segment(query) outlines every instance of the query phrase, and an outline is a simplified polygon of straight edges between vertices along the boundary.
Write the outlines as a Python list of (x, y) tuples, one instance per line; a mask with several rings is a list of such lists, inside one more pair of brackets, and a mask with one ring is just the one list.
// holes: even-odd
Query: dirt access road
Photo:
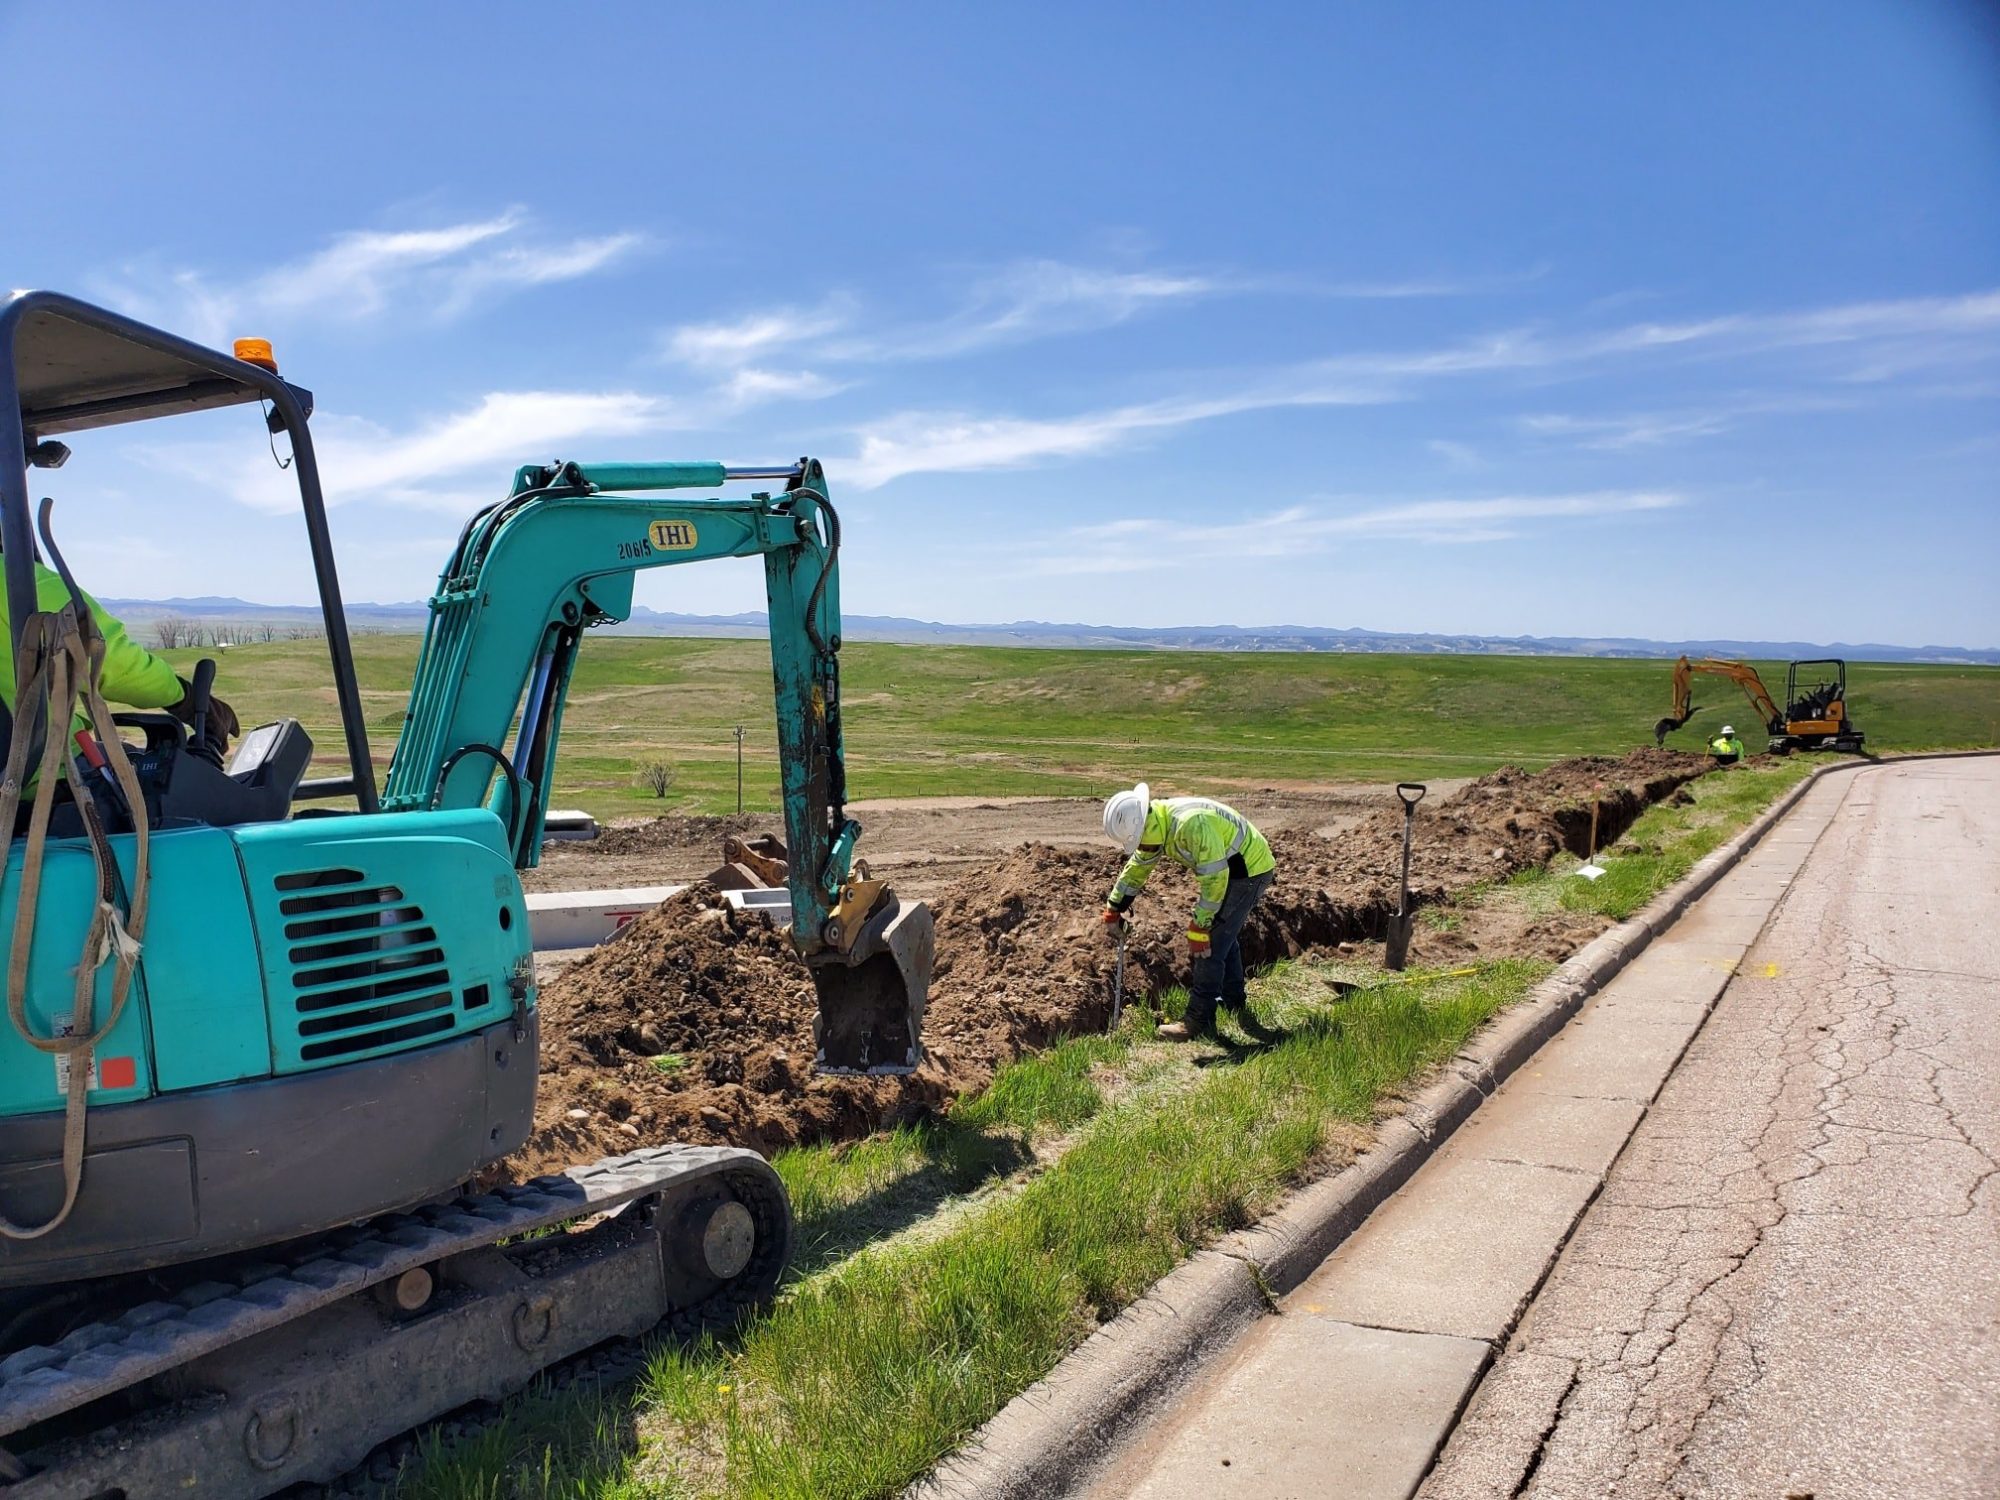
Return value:
[[(1030, 841), (1059, 847), (1103, 847), (1100, 800), (1089, 798), (1006, 798), (942, 797), (868, 800), (848, 805), (864, 831), (860, 852), (875, 873), (891, 879), (899, 892), (918, 899), (934, 899), (952, 879)], [(590, 843), (555, 843), (545, 848), (542, 864), (525, 878), (529, 889), (538, 891), (606, 889), (680, 883), (700, 878), (716, 867), (724, 834), (782, 830), (782, 818), (774, 813), (719, 816), (677, 815), (619, 823)], [(1330, 836), (1358, 823), (1368, 813), (1393, 804), (1393, 788), (1382, 783), (1336, 783), (1318, 787), (1218, 792), (1268, 834), (1297, 829)], [(1428, 782), (1431, 799), (1444, 799), (1468, 783), (1465, 777)]]

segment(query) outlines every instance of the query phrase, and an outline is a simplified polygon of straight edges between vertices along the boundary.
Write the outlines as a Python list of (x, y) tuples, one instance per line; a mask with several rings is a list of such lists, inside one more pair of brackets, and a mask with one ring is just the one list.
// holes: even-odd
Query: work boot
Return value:
[(1214, 1018), (1212, 1010), (1205, 1014), (1191, 1010), (1180, 1021), (1172, 1022), (1157, 1028), (1155, 1034), (1157, 1038), (1172, 1041), (1192, 1040), (1214, 1032)]

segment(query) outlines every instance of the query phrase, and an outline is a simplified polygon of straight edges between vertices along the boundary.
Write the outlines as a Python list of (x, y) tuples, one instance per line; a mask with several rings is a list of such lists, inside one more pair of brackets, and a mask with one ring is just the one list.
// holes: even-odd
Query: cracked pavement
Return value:
[(1427, 1500), (1467, 1497), (1814, 1497), (2000, 1495), (2000, 898), (2000, 761), (1975, 759), (1886, 765), (1828, 779), (1813, 793), (1834, 801), (1800, 868), (1689, 1048), (1644, 1115), (1461, 1418), (1419, 1493)]

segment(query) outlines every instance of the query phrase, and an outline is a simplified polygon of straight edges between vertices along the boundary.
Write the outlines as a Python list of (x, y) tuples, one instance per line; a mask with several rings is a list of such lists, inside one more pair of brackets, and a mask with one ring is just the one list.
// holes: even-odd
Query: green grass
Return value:
[[(1508, 762), (1533, 768), (1570, 753), (1621, 753), (1650, 740), (1651, 726), (1667, 706), (1669, 666), (1661, 661), (1523, 657), (1073, 651), (854, 643), (841, 657), (853, 795), (1092, 794), (1143, 773), (1167, 790), (1480, 774)], [(758, 640), (592, 637), (576, 670), (559, 765), (556, 801), (604, 816), (735, 807), (734, 725), (746, 724), (746, 804), (756, 811), (776, 808), (775, 736), (767, 648)], [(2000, 744), (2000, 668), (1861, 664), (1851, 667), (1849, 709), (1877, 751)], [(217, 686), (248, 724), (288, 713), (307, 723), (329, 774), (340, 759), (334, 702), (321, 643), (282, 642), (231, 649)], [(403, 711), (418, 644), (414, 636), (368, 635), (354, 641), (373, 749), (384, 765)], [(1731, 686), (1700, 679), (1694, 695), (1701, 711), (1672, 741), (1693, 749), (1724, 720), (1743, 721), (1748, 709)], [(680, 778), (664, 802), (636, 783), (637, 767), (658, 758), (674, 762)], [(1767, 679), (1782, 682), (1782, 667), (1759, 663)], [(183, 669), (196, 653), (174, 652)]]
[(1797, 756), (1785, 759), (1762, 761), (1708, 775), (1687, 786), (1688, 802), (1664, 801), (1646, 812), (1596, 861), (1607, 873), (1592, 882), (1573, 873), (1583, 861), (1565, 856), (1550, 866), (1527, 869), (1500, 886), (1482, 888), (1460, 897), (1461, 906), (1505, 901), (1535, 915), (1557, 910), (1597, 913), (1618, 922), (1633, 915), (1824, 762), (1816, 758)]
[[(1253, 984), (1256, 1014), (1281, 1037), (1267, 1046), (1232, 1030), (1227, 1046), (1173, 1047), (1151, 1040), (1151, 1022), (1180, 1008), (1178, 993), (1138, 1002), (1119, 1034), (1074, 1038), (1006, 1067), (986, 1090), (937, 1119), (851, 1144), (787, 1151), (774, 1162), (792, 1195), (800, 1237), (791, 1280), (776, 1305), (727, 1342), (658, 1352), (637, 1390), (562, 1392), (520, 1402), (473, 1442), (427, 1453), (400, 1491), (421, 1500), (630, 1500), (634, 1497), (894, 1495), (1195, 1248), (1261, 1214), (1293, 1183), (1365, 1139), (1368, 1123), (1548, 969), (1546, 964), (1516, 959), (1456, 980), (1432, 974), (1328, 1005), (1323, 964), (1282, 965)], [(1803, 757), (1728, 770), (1692, 783), (1687, 804), (1653, 808), (1598, 859), (1610, 873), (1593, 885), (1573, 877), (1574, 859), (1470, 894), (1459, 903), (1514, 902), (1531, 912), (1580, 909), (1616, 919), (1636, 910), (1820, 763)]]
[[(1160, 1054), (1142, 1014), (1116, 1037), (1077, 1038), (1013, 1066), (940, 1125), (839, 1149), (788, 1153), (777, 1163), (794, 1191), (804, 1240), (824, 1249), (826, 1228), (854, 1205), (955, 1161), (968, 1181), (988, 1180), (970, 1143), (1070, 1131), (1067, 1149), (1010, 1191), (975, 1200), (936, 1233), (894, 1236), (813, 1269), (733, 1343), (661, 1352), (642, 1384), (629, 1430), (597, 1393), (525, 1403), (475, 1445), (431, 1458), (403, 1489), (420, 1497), (598, 1495), (892, 1496), (1200, 1244), (1250, 1221), (1343, 1141), (1351, 1143), (1389, 1097), (1456, 1050), (1490, 1016), (1523, 993), (1548, 966), (1513, 960), (1464, 980), (1377, 988), (1332, 1007), (1313, 966), (1283, 966), (1257, 984), (1257, 1011), (1285, 1036), (1264, 1048), (1205, 1049), (1207, 1068), (1185, 1047), (1143, 1087), (1110, 1099), (1091, 1076)], [(607, 1463), (605, 1431), (630, 1431), (626, 1466)]]
[(1794, 757), (1772, 763), (1746, 765), (1703, 777), (1688, 788), (1691, 800), (1685, 806), (1669, 801), (1648, 809), (1598, 861), (1607, 874), (1593, 882), (1570, 877), (1561, 886), (1561, 903), (1568, 910), (1597, 912), (1616, 921), (1631, 917), (1659, 892), (1684, 876), (1701, 859), (1812, 772), (1817, 763)]

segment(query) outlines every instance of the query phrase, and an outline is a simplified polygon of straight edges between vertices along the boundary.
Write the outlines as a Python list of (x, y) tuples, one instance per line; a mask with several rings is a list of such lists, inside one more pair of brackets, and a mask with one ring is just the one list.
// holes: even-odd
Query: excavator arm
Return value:
[[(931, 965), (933, 921), (923, 904), (902, 902), (853, 857), (861, 827), (848, 816), (840, 700), (839, 525), (819, 463), (804, 459), (792, 467), (733, 471), (718, 464), (562, 464), (521, 468), (507, 498), (471, 519), (440, 576), (403, 730), (384, 784), (384, 811), (488, 805), (504, 820), (517, 869), (537, 863), (567, 694), (584, 631), (629, 616), (637, 571), (717, 558), (764, 557), (795, 948), (811, 968), (819, 995), (819, 1067), (836, 1072), (907, 1072), (921, 1060), (920, 1025)], [(783, 479), (784, 491), (739, 499), (649, 498), (638, 492), (717, 488), (731, 479)]]
[(1666, 735), (1682, 727), (1690, 716), (1692, 676), (1697, 673), (1728, 678), (1740, 687), (1770, 733), (1775, 735), (1783, 733), (1785, 721), (1754, 668), (1740, 661), (1709, 658), (1692, 661), (1684, 654), (1676, 662), (1673, 673), (1672, 706), (1669, 716), (1658, 721), (1655, 727), (1656, 743), (1663, 745)]

